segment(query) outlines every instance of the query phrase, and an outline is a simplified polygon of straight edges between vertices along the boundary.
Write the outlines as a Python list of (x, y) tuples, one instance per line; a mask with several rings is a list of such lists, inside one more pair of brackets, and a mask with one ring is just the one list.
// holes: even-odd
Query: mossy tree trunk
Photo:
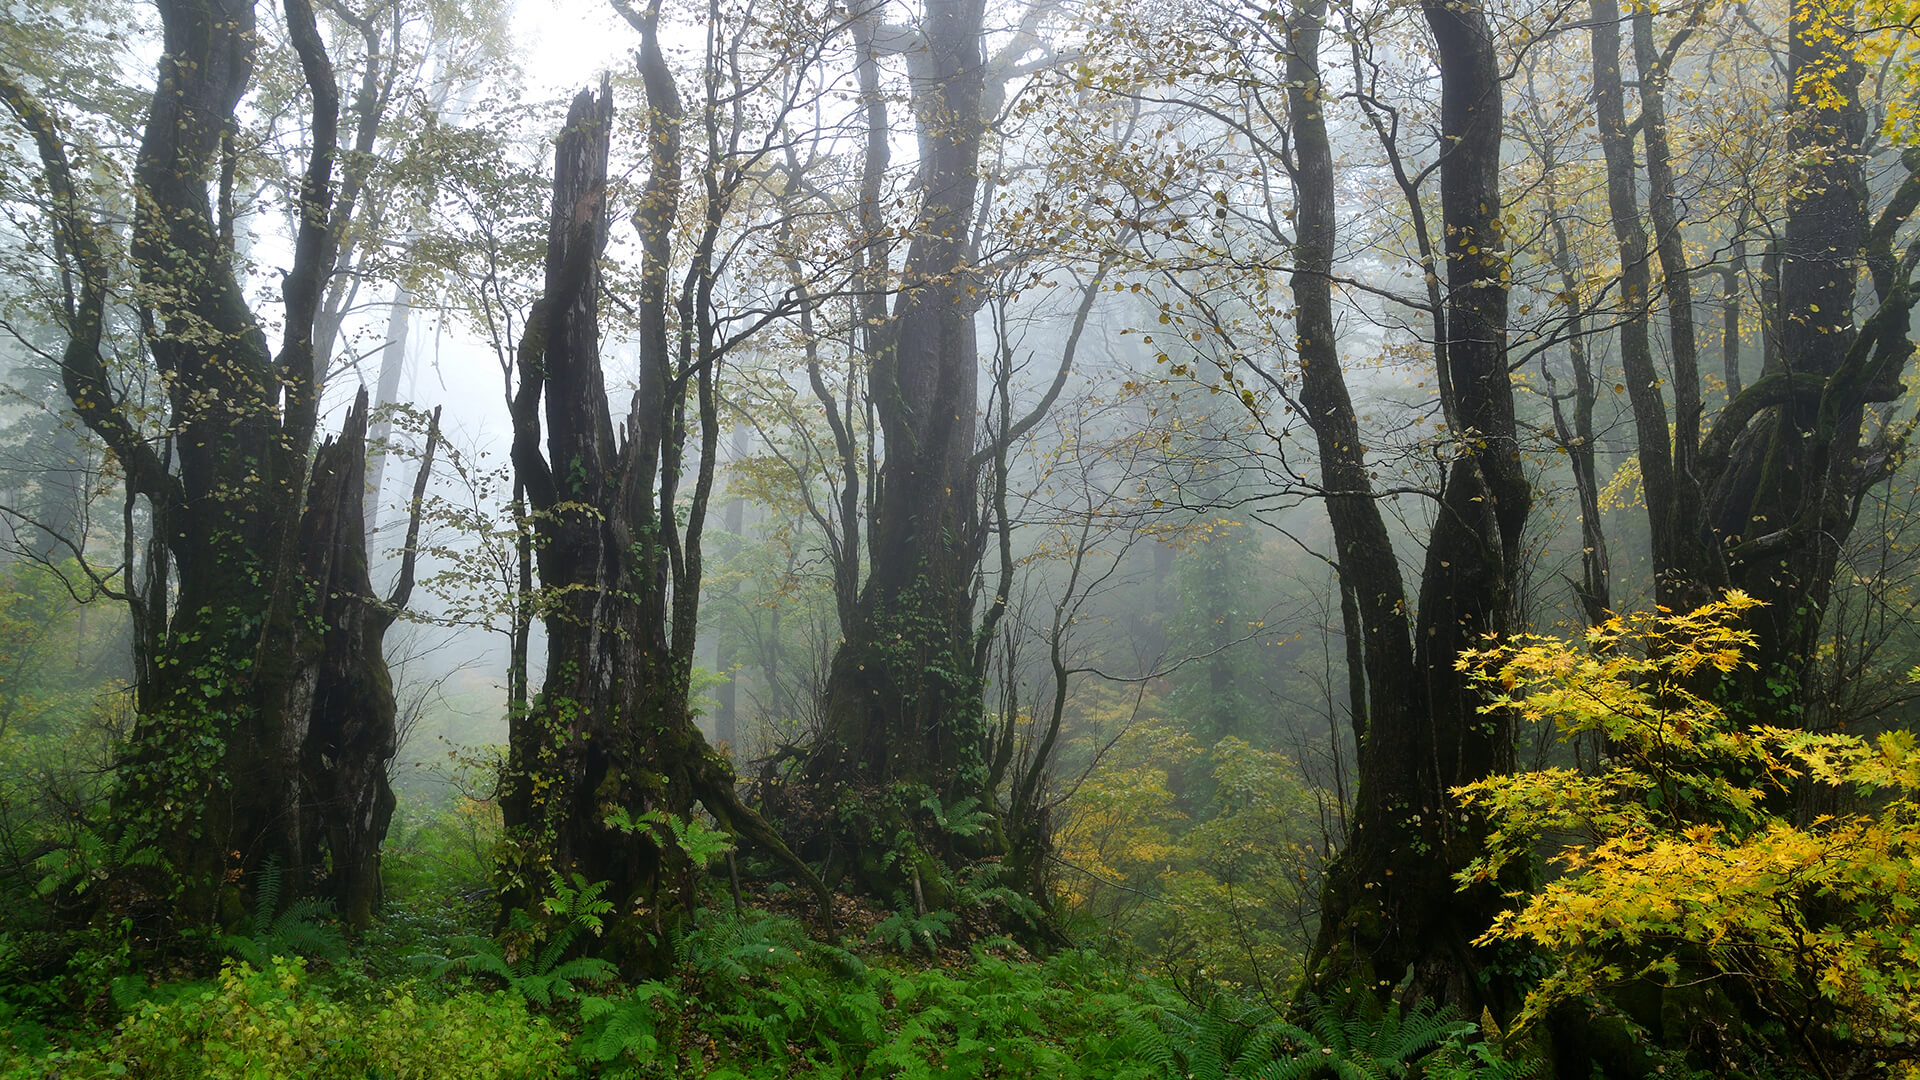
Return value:
[[(1789, 16), (1788, 66), (1780, 87), (1787, 116), (1787, 146), (1798, 171), (1783, 207), (1784, 234), (1763, 268), (1761, 315), (1768, 349), (1759, 378), (1742, 386), (1737, 364), (1738, 288), (1725, 288), (1729, 394), (1718, 414), (1704, 421), (1698, 367), (1684, 236), (1665, 113), (1666, 85), (1677, 51), (1699, 24), (1689, 21), (1658, 42), (1653, 12), (1595, 0), (1591, 28), (1596, 94), (1614, 232), (1621, 243), (1622, 357), (1634, 416), (1652, 543), (1657, 602), (1684, 611), (1736, 587), (1766, 603), (1748, 618), (1757, 636), (1754, 671), (1738, 674), (1716, 692), (1754, 717), (1818, 706), (1806, 681), (1818, 657), (1835, 575), (1866, 491), (1889, 476), (1906, 437), (1891, 428), (1869, 438), (1865, 428), (1867, 406), (1903, 395), (1899, 375), (1908, 358), (1913, 262), (1920, 249), (1897, 253), (1893, 243), (1920, 203), (1920, 154), (1907, 153), (1900, 181), (1872, 214), (1864, 165), (1868, 117), (1862, 95), (1863, 65), (1853, 50), (1854, 5), (1795, 5)], [(1655, 370), (1648, 336), (1656, 294), (1665, 298), (1671, 380)], [(1642, 114), (1628, 125), (1622, 76), (1623, 22), (1628, 26)], [(1863, 268), (1873, 286), (1875, 308), (1862, 320), (1857, 295)], [(1737, 256), (1727, 272), (1734, 286), (1745, 256)]]
[(944, 827), (945, 810), (962, 805), (993, 818), (983, 694), (984, 667), (976, 622), (978, 569), (987, 539), (978, 500), (983, 458), (976, 449), (979, 362), (973, 317), (981, 302), (971, 262), (986, 73), (981, 0), (931, 0), (917, 33), (912, 101), (920, 144), (919, 207), (893, 310), (872, 336), (872, 398), (884, 438), (867, 537), (868, 574), (844, 622), (825, 688), (824, 725), (803, 775), (829, 822), (821, 835), (834, 868), (885, 899), (905, 899), (917, 881), (920, 904), (943, 906), (949, 877), (939, 860), (996, 853), (1005, 847), (997, 821), (957, 831)]
[(299, 753), (300, 850), (295, 865), (327, 869), (319, 887), (352, 929), (367, 927), (382, 899), (380, 848), (396, 806), (386, 767), (398, 748), (397, 707), (390, 673), (384, 661), (384, 636), (409, 599), (414, 578), (421, 503), (438, 439), (439, 409), (434, 412), (415, 486), (397, 584), (384, 601), (376, 597), (369, 574), (364, 521), (369, 403), (363, 387), (338, 436), (325, 442), (316, 454), (301, 530), (302, 576), (312, 591), (310, 617), (300, 623), (298, 698), (287, 703), (291, 714), (308, 718)]
[[(548, 651), (544, 688), (524, 715), (513, 717), (502, 797), (510, 851), (502, 869), (507, 903), (529, 907), (558, 873), (606, 883), (620, 913), (606, 944), (611, 957), (633, 972), (656, 970), (671, 958), (671, 935), (691, 914), (696, 873), (663, 817), (687, 819), (703, 806), (723, 828), (783, 859), (825, 901), (824, 888), (735, 793), (732, 765), (706, 742), (695, 725), (689, 701), (701, 572), (701, 536), (712, 486), (718, 428), (712, 338), (689, 325), (673, 336), (669, 310), (681, 304), (669, 282), (673, 238), (681, 210), (680, 101), (657, 38), (658, 3), (643, 12), (622, 9), (641, 32), (640, 69), (649, 102), (650, 170), (635, 217), (644, 259), (637, 302), (641, 373), (617, 441), (600, 358), (600, 256), (608, 235), (608, 147), (614, 112), (608, 86), (575, 97), (557, 150), (544, 292), (521, 345), (513, 410), (515, 468), (533, 511)], [(700, 457), (684, 522), (678, 516), (690, 399), (698, 414)]]
[(1325, 994), (1352, 987), (1379, 994), (1409, 978), (1415, 992), (1475, 1009), (1486, 1000), (1476, 975), (1483, 961), (1471, 944), (1503, 901), (1495, 889), (1457, 890), (1451, 876), (1478, 852), (1481, 832), (1454, 809), (1450, 788), (1510, 767), (1511, 745), (1506, 717), (1479, 713), (1480, 702), (1454, 667), (1456, 656), (1508, 627), (1514, 565), (1532, 496), (1520, 466), (1505, 351), (1507, 291), (1498, 181), (1502, 107), (1499, 67), (1491, 33), (1481, 7), (1437, 2), (1424, 5), (1441, 69), (1441, 194), (1445, 292), (1433, 343), (1455, 454), (1446, 468), (1415, 606), (1411, 604), (1372, 486), (1361, 433), (1337, 349), (1330, 287), (1336, 248), (1333, 161), (1317, 60), (1326, 7), (1316, 3), (1296, 9), (1289, 24), (1289, 113), (1293, 128), (1299, 247), (1293, 279), (1301, 362), (1301, 401), (1318, 441), (1343, 595), (1358, 755), (1358, 783), (1347, 839), (1327, 875), (1319, 934), (1309, 961), (1309, 986)]
[[(1843, 5), (1794, 5), (1789, 26), (1789, 71), (1781, 89), (1788, 103), (1789, 145), (1802, 173), (1789, 199), (1769, 322), (1778, 328), (1778, 350), (1753, 383), (1731, 398), (1707, 433), (1699, 457), (1706, 493), (1704, 530), (1716, 557), (1699, 575), (1708, 585), (1740, 588), (1766, 604), (1750, 617), (1758, 638), (1754, 671), (1735, 692), (1758, 717), (1817, 707), (1807, 680), (1817, 659), (1839, 561), (1867, 491), (1890, 476), (1907, 438), (1895, 428), (1870, 437), (1865, 427), (1867, 405), (1895, 400), (1906, 391), (1899, 377), (1914, 348), (1909, 337), (1913, 271), (1920, 244), (1898, 252), (1894, 241), (1920, 203), (1920, 152), (1906, 151), (1903, 179), (1872, 216), (1864, 170), (1867, 115), (1862, 99), (1863, 66), (1851, 44), (1854, 7)], [(1857, 293), (1863, 267), (1874, 291), (1872, 313), (1861, 319)]]
[[(235, 274), (232, 195), (235, 111), (250, 82), (259, 34), (253, 4), (244, 0), (160, 0), (165, 49), (135, 166), (130, 260), (139, 279), (138, 312), (167, 400), (160, 423), (130, 412), (106, 359), (105, 335), (117, 237), (86, 217), (55, 121), (11, 73), (0, 71), (0, 97), (33, 136), (53, 203), (57, 248), (80, 286), (62, 314), (68, 333), (61, 374), (76, 413), (121, 463), (130, 506), (144, 499), (154, 525), (144, 579), (123, 590), (135, 624), (137, 716), (111, 805), (117, 847), (158, 853), (164, 866), (124, 865), (109, 879), (108, 909), (136, 915), (142, 933), (240, 919), (257, 870), (277, 863), (291, 895), (331, 890), (358, 921), (377, 895), (377, 853), (386, 822), (384, 762), (391, 752), (391, 692), (377, 638), (328, 623), (365, 596), (364, 544), (357, 515), (303, 531), (318, 395), (313, 334), (323, 276), (334, 260), (333, 177), (339, 103), (331, 64), (308, 0), (284, 0), (285, 23), (309, 92), (312, 147), (299, 190), (292, 268), (282, 284), (283, 332), (275, 350)], [(358, 500), (357, 463), (316, 478), (319, 504), (344, 481)], [(364, 438), (361, 408), (342, 442)], [(321, 851), (335, 860), (330, 882), (322, 885)]]

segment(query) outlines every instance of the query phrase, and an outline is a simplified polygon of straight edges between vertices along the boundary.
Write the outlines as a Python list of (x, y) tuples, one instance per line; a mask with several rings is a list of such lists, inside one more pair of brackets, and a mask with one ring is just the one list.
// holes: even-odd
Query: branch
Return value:
[(1920, 148), (1912, 148), (1903, 153), (1903, 163), (1910, 172), (1873, 225), (1865, 245), (1866, 262), (1871, 272), (1877, 296), (1884, 302), (1889, 299), (1896, 285), (1897, 264), (1892, 252), (1892, 245), (1895, 235), (1920, 205)]
[(755, 811), (743, 803), (734, 787), (731, 769), (716, 763), (699, 774), (694, 782), (699, 799), (727, 831), (755, 844), (784, 864), (804, 883), (819, 903), (820, 918), (830, 931), (834, 926), (832, 895), (818, 875), (785, 844), (774, 829)]
[(291, 42), (299, 57), (305, 81), (313, 98), (312, 148), (300, 190), (299, 223), (292, 268), (284, 279), (285, 320), (281, 348), (275, 362), (287, 391), (286, 442), (305, 451), (317, 418), (319, 372), (315, 354), (314, 331), (323, 283), (323, 271), (331, 271), (338, 238), (331, 225), (333, 197), (332, 170), (337, 151), (339, 96), (333, 68), (309, 0), (285, 0), (285, 10)]
[(529, 310), (516, 355), (520, 386), (512, 398), (510, 411), (514, 433), (511, 451), (511, 459), (533, 511), (540, 512), (550, 511), (556, 500), (550, 467), (541, 450), (540, 402), (545, 382), (545, 342), (549, 303), (543, 295)]
[[(75, 564), (88, 579), (95, 595), (103, 595), (115, 601), (129, 602), (133, 599), (128, 592), (114, 588), (110, 582), (117, 577), (128, 578), (128, 567), (123, 565), (102, 573), (91, 564), (80, 542), (13, 506), (0, 504), (0, 515), (15, 519), (43, 533), (71, 554)], [(14, 552), (17, 557), (45, 568), (59, 581), (72, 599), (81, 604), (90, 603), (94, 597), (81, 595), (64, 571), (49, 557), (37, 555), (29, 549), (22, 548)]]
[(1063, 348), (1060, 366), (1052, 383), (1040, 402), (1021, 420), (1004, 431), (1000, 438), (974, 454), (967, 463), (968, 470), (976, 469), (989, 459), (1006, 450), (1042, 420), (1060, 394), (1070, 374), (1076, 351), (1098, 293), (1111, 263), (1103, 259), (1083, 290), (1083, 296), (1070, 331)]
[(1755, 414), (1767, 408), (1786, 403), (1797, 394), (1818, 391), (1826, 384), (1823, 376), (1808, 372), (1777, 372), (1761, 378), (1734, 397), (1724, 406), (1701, 446), (1698, 460), (1703, 469), (1710, 471), (1728, 457), (1735, 441)]
[(101, 438), (126, 469), (128, 488), (170, 509), (184, 502), (184, 493), (159, 456), (119, 407), (100, 351), (109, 272), (105, 255), (96, 241), (93, 224), (82, 217), (64, 146), (53, 118), (9, 71), (0, 67), (0, 98), (33, 136), (49, 192), (57, 245), (71, 256), (80, 273), (81, 291), (69, 316), (69, 339), (60, 361), (64, 387), (82, 421)]
[(388, 600), (384, 620), (389, 625), (408, 602), (414, 584), (418, 550), (417, 544), (423, 512), (424, 498), (431, 472), (436, 448), (440, 435), (441, 407), (436, 406), (431, 416), (426, 438), (426, 445), (421, 465), (414, 484), (399, 576), (393, 591)]

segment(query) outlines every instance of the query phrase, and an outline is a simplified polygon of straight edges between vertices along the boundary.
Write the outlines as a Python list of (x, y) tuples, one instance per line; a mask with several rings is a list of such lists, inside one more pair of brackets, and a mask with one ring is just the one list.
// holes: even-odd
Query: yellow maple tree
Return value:
[[(1512, 709), (1532, 721), (1555, 723), (1563, 739), (1594, 739), (1603, 749), (1598, 769), (1552, 768), (1483, 780), (1455, 792), (1493, 823), (1486, 854), (1460, 875), (1463, 884), (1497, 879), (1503, 865), (1550, 850), (1545, 884), (1520, 894), (1480, 941), (1529, 942), (1553, 960), (1553, 970), (1532, 989), (1519, 1023), (1529, 1024), (1558, 1002), (1633, 981), (1724, 990), (1756, 1031), (1782, 1033), (1768, 1044), (1810, 1067), (1874, 1059), (1903, 1076), (1920, 1076), (1920, 897), (1915, 896), (1915, 850), (1920, 847), (1920, 750), (1911, 731), (1891, 731), (1872, 739), (1733, 721), (1714, 695), (1721, 676), (1744, 664), (1753, 639), (1736, 618), (1758, 602), (1734, 592), (1684, 615), (1663, 611), (1618, 617), (1592, 629), (1582, 643), (1528, 636), (1463, 656), (1461, 663), (1487, 693), (1490, 709)], [(1850, 810), (1812, 815), (1800, 811), (1809, 792)]]

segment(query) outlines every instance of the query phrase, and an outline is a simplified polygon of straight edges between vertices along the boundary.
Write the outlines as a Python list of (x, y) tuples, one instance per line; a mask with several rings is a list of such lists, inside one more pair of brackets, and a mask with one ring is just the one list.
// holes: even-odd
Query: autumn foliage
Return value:
[[(1529, 942), (1552, 959), (1552, 971), (1533, 988), (1517, 1024), (1531, 1024), (1568, 999), (1637, 982), (1714, 997), (1725, 1010), (1825, 1076), (1844, 1062), (1896, 1062), (1911, 1077), (1920, 1019), (1920, 938), (1916, 925), (1916, 846), (1920, 838), (1920, 753), (1907, 730), (1866, 736), (1734, 723), (1714, 693), (1722, 678), (1747, 665), (1752, 636), (1736, 620), (1757, 602), (1738, 592), (1682, 615), (1663, 611), (1614, 618), (1590, 630), (1581, 643), (1531, 635), (1461, 657), (1461, 664), (1488, 693), (1488, 709), (1513, 709), (1530, 721), (1555, 724), (1563, 741), (1586, 740), (1602, 749), (1599, 769), (1552, 768), (1492, 778), (1460, 788), (1456, 794), (1495, 822), (1487, 854), (1461, 875), (1462, 883), (1494, 879), (1506, 864), (1546, 850), (1549, 880), (1501, 915), (1481, 942)], [(1851, 809), (1811, 815), (1800, 809), (1825, 793)]]

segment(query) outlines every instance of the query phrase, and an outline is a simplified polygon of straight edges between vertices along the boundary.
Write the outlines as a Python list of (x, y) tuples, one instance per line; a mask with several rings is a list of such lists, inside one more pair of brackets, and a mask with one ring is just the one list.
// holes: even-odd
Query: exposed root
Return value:
[(823, 924), (831, 933), (835, 925), (831, 893), (818, 875), (788, 847), (760, 815), (742, 802), (728, 777), (715, 777), (704, 772), (694, 780), (697, 797), (724, 829), (766, 851), (788, 867), (807, 887), (817, 899)]

